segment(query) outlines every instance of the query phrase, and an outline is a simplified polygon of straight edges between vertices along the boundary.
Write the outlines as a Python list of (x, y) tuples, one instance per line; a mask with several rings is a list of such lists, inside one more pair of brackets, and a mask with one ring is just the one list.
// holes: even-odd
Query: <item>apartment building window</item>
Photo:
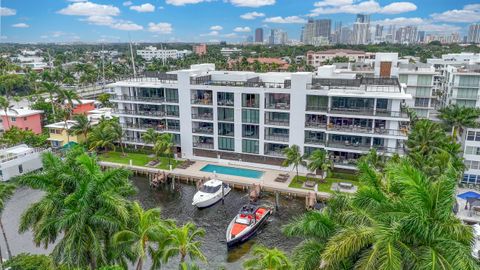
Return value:
[(265, 124), (275, 125), (288, 126), (289, 124), (289, 113), (271, 112), (266, 112), (265, 115)]
[(415, 98), (415, 105), (413, 106), (418, 107), (428, 107), (429, 105), (429, 98)]
[(417, 78), (417, 85), (420, 86), (428, 86), (432, 85), (432, 75), (418, 75)]
[(307, 111), (326, 111), (328, 107), (328, 98), (327, 96), (323, 96), (307, 95), (306, 105), (307, 107)]
[(467, 107), (472, 108), (476, 107), (476, 100), (459, 100), (461, 99), (457, 100), (456, 99), (455, 104), (457, 104), (459, 106), (463, 107)]
[(404, 74), (400, 74), (399, 77), (399, 82), (402, 83), (407, 84), (408, 80), (408, 75)]
[(258, 139), (259, 137), (259, 126), (257, 125), (244, 125), (246, 124), (242, 125), (242, 136), (245, 138), (251, 138)]
[(265, 107), (269, 109), (281, 109), (285, 110), (286, 109), (290, 109), (290, 96), (289, 94), (279, 93), (270, 93), (266, 94), (266, 102)]
[(166, 90), (165, 88), (166, 100), (168, 102), (178, 103), (179, 101), (178, 93), (178, 89), (173, 89), (167, 88)]
[(480, 76), (459, 76), (459, 86), (474, 87), (479, 87), (480, 85)]
[(468, 174), (464, 174), (462, 181), (462, 183), (477, 184), (480, 182), (480, 175)]
[(321, 150), (322, 148), (313, 147), (305, 146), (304, 149), (304, 153), (306, 156), (310, 156), (311, 154), (312, 153), (317, 150)]
[(16, 122), (16, 117), (11, 117), (11, 121), (14, 122)]
[(220, 106), (234, 106), (234, 93), (224, 92), (218, 92), (217, 95), (217, 104)]
[(472, 88), (458, 88), (457, 91), (457, 98), (473, 99), (476, 100), (478, 95), (478, 89)]
[(210, 90), (191, 90), (191, 103), (194, 104), (208, 105), (212, 105), (213, 96), (212, 95), (212, 91)]
[(242, 142), (242, 151), (243, 153), (247, 153), (258, 154), (259, 152), (259, 142), (256, 140), (249, 140), (243, 139)]
[(431, 92), (431, 88), (423, 87), (417, 87), (415, 95), (415, 97), (430, 97)]
[(480, 155), (480, 148), (478, 147), (468, 146), (466, 147), (465, 148), (465, 154), (472, 155)]
[(245, 123), (254, 123), (258, 124), (259, 122), (259, 111), (254, 109), (242, 109), (242, 121)]
[(377, 103), (376, 108), (378, 110), (387, 110), (388, 108), (388, 99), (377, 99)]
[(223, 136), (234, 136), (234, 124), (232, 123), (218, 123), (218, 135)]
[(242, 93), (242, 106), (245, 107), (255, 108), (259, 108), (259, 94), (248, 94), (244, 93), (243, 95)]
[(415, 112), (418, 117), (427, 117), (428, 115), (428, 110), (426, 109), (414, 109)]
[(230, 108), (218, 108), (218, 120), (221, 121), (234, 121), (234, 109)]
[(179, 115), (179, 106), (175, 105), (166, 105), (166, 112), (167, 116), (171, 116), (178, 117)]
[(234, 151), (235, 149), (234, 144), (234, 140), (233, 138), (219, 137), (218, 140), (218, 149), (221, 150)]
[(472, 141), (480, 141), (480, 132), (470, 131), (468, 131), (467, 136), (467, 140)]
[(465, 163), (464, 161), (467, 170), (472, 169), (472, 170), (476, 170), (480, 169), (480, 163), (479, 161), (469, 160), (465, 160)]

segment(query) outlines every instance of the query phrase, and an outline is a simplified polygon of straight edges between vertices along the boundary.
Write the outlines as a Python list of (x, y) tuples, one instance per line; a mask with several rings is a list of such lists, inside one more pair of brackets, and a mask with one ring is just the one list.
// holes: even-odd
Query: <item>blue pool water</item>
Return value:
[(208, 164), (201, 169), (201, 171), (206, 172), (214, 172), (220, 174), (230, 175), (244, 177), (250, 178), (259, 179), (262, 177), (264, 172), (256, 170), (247, 169), (230, 167), (226, 166), (222, 166), (210, 164)]

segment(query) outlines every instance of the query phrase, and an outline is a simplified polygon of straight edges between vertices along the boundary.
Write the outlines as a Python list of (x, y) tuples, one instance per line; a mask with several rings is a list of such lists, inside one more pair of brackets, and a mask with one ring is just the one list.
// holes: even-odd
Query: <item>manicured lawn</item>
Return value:
[[(361, 186), (361, 184), (357, 181), (351, 180), (347, 180), (329, 177), (325, 178), (325, 183), (321, 183), (317, 180), (318, 187), (318, 191), (325, 192), (329, 192), (329, 193), (333, 192), (331, 189), (332, 184), (340, 182), (351, 183), (357, 186)], [(298, 178), (296, 175), (288, 187), (305, 189), (310, 190), (309, 188), (305, 188), (303, 187), (303, 183), (307, 180), (305, 176), (299, 176)]]
[[(124, 157), (121, 152), (114, 152), (110, 152), (99, 155), (100, 160), (110, 162), (125, 164), (130, 164), (130, 160), (132, 160), (132, 165), (137, 166), (146, 166), (147, 163), (155, 159), (156, 158), (150, 157), (146, 154), (138, 153), (126, 153)], [(168, 170), (169, 169), (168, 162), (168, 157), (160, 157), (160, 164), (154, 167), (156, 168)], [(182, 161), (171, 159), (171, 163), (173, 168), (179, 165)]]

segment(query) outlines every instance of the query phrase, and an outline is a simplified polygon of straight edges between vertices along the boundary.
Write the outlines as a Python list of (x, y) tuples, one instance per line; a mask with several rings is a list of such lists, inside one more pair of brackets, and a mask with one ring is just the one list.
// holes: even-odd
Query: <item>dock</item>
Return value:
[[(326, 192), (316, 192), (312, 190), (300, 189), (288, 187), (287, 183), (278, 183), (273, 180), (275, 174), (271, 173), (270, 175), (266, 175), (262, 178), (268, 178), (266, 179), (258, 180), (241, 177), (233, 177), (220, 174), (216, 174), (215, 178), (229, 184), (233, 188), (248, 191), (253, 185), (259, 185), (262, 192), (268, 192), (293, 197), (306, 198), (315, 193), (317, 200), (324, 201), (328, 200), (331, 196), (331, 194)], [(132, 171), (134, 175), (141, 175), (151, 179), (158, 175), (165, 174), (169, 180), (178, 181), (195, 184), (200, 181), (203, 181), (212, 177), (214, 174), (190, 170), (185, 170), (176, 168), (170, 171), (156, 168), (123, 164), (109, 162), (103, 161), (99, 161), (99, 165), (103, 168), (124, 168)], [(200, 166), (207, 164), (202, 162), (201, 162)]]

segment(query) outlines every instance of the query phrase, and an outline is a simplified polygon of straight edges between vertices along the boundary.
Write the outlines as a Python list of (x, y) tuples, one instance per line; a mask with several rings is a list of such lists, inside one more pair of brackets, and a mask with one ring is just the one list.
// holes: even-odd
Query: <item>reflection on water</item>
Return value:
[[(262, 228), (253, 239), (235, 248), (228, 250), (225, 239), (225, 230), (242, 205), (248, 202), (248, 195), (244, 192), (233, 190), (226, 196), (224, 205), (220, 202), (211, 207), (200, 210), (190, 204), (197, 188), (193, 185), (176, 183), (174, 192), (171, 187), (163, 186), (156, 190), (150, 190), (147, 178), (139, 177), (134, 177), (132, 181), (138, 189), (138, 194), (133, 198), (139, 200), (146, 208), (161, 207), (163, 218), (171, 218), (176, 220), (181, 224), (191, 221), (206, 230), (206, 234), (202, 242), (202, 249), (208, 261), (208, 269), (218, 269), (222, 267), (229, 269), (241, 269), (241, 265), (254, 244), (261, 244), (271, 247), (275, 247), (289, 252), (299, 243), (299, 239), (286, 238), (281, 232), (281, 227), (293, 217), (304, 212), (303, 200), (281, 198), (280, 203), (280, 209), (271, 216), (267, 225)], [(268, 195), (262, 197), (259, 203), (269, 204), (274, 207), (274, 197)], [(171, 266), (172, 270), (177, 267)]]

